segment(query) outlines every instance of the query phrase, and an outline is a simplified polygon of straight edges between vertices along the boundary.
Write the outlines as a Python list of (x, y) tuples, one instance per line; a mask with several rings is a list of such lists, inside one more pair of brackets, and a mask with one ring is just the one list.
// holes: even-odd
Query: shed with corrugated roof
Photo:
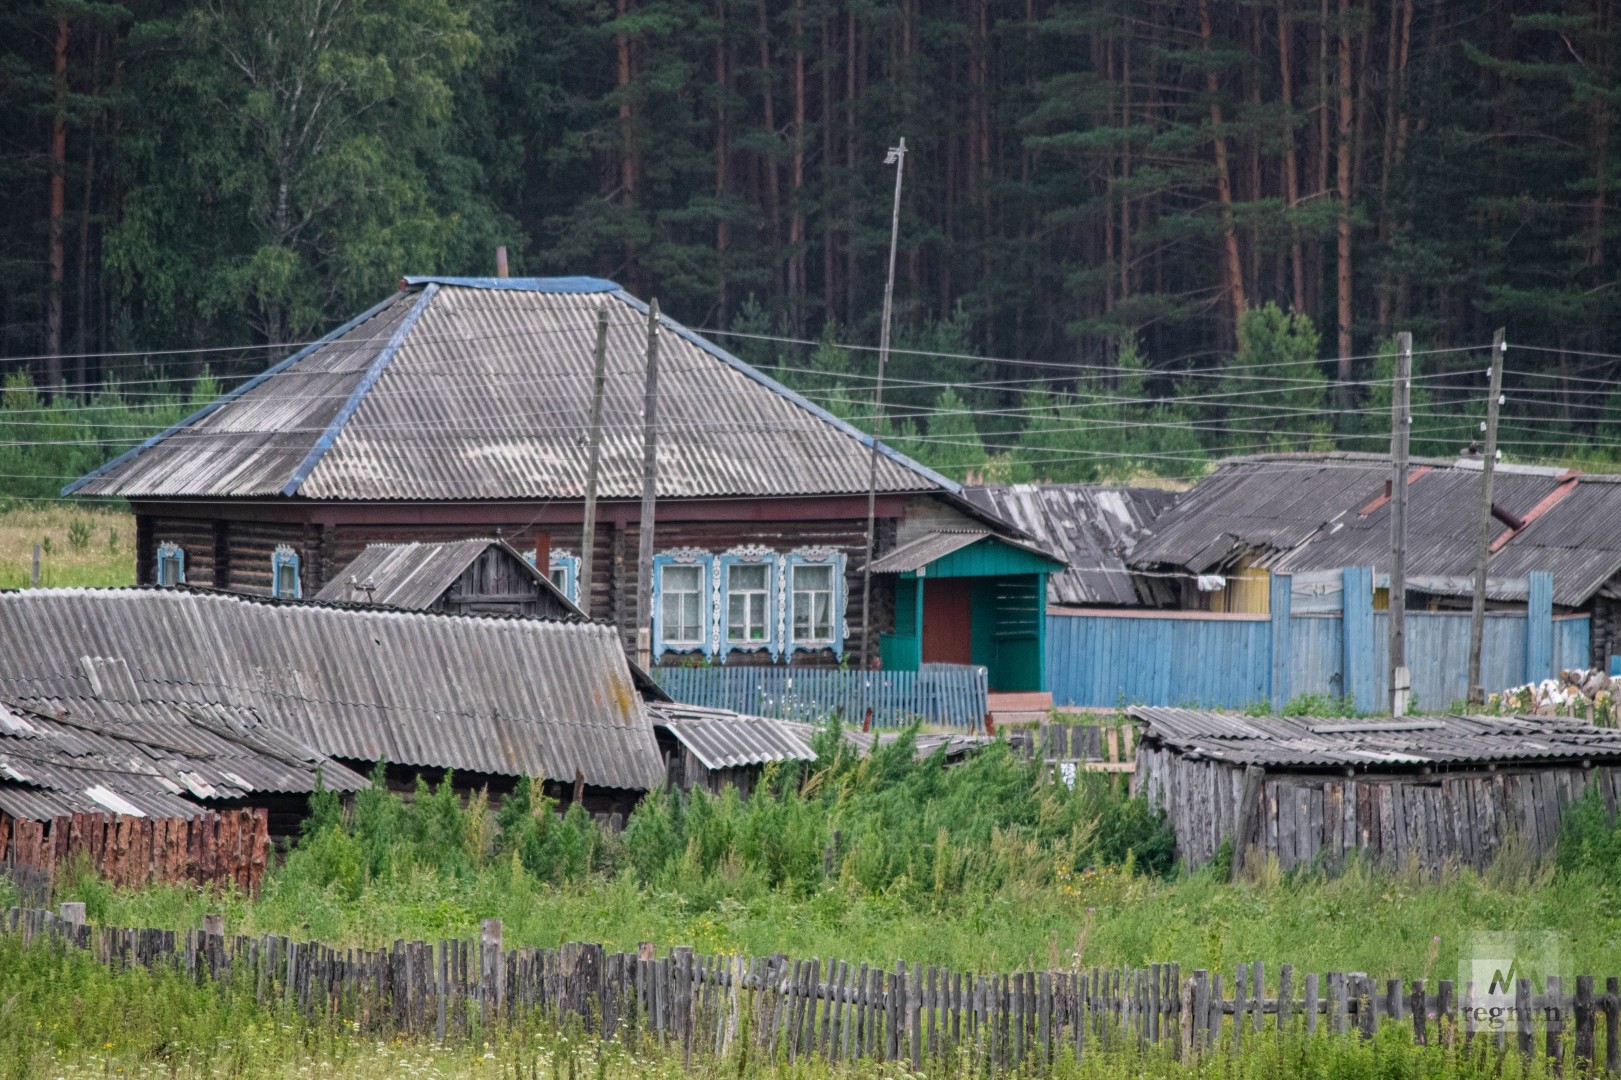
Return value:
[(1132, 707), (1128, 715), (1142, 726), (1134, 786), (1167, 815), (1184, 862), (1200, 866), (1229, 845), (1236, 865), (1274, 857), (1285, 870), (1300, 866), (1344, 867), (1354, 857), (1398, 868), (1413, 864), (1432, 874), (1453, 863), (1484, 869), (1511, 840), (1536, 857), (1554, 852), (1565, 808), (1592, 786), (1613, 815), (1621, 798), (1621, 732), (1563, 717), (1422, 715), (1399, 719), (1379, 718), (1250, 716), (1181, 708)]

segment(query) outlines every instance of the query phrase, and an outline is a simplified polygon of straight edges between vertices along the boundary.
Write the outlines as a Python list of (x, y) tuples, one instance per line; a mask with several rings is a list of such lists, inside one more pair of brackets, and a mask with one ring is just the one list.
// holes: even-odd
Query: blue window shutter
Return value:
[[(278, 598), (299, 599), (302, 595), (301, 567), (299, 554), (289, 545), (280, 545), (272, 553), (271, 595)], [(290, 568), (292, 576), (292, 589), (290, 593), (283, 593), (281, 584), (284, 568)]]
[[(783, 651), (782, 602), (783, 593), (782, 556), (759, 548), (733, 550), (716, 558), (718, 607), (717, 616), (719, 628), (715, 650), (723, 658), (732, 651), (767, 651), (775, 659), (780, 659)], [(736, 643), (731, 641), (730, 613), (731, 571), (739, 566), (764, 566), (766, 570), (766, 610), (765, 615), (766, 637), (755, 643)]]
[[(704, 551), (682, 550), (656, 555), (654, 559), (651, 597), (653, 621), (652, 633), (653, 655), (655, 661), (668, 651), (714, 656), (716, 644), (718, 614), (715, 609), (718, 593), (714, 556)], [(670, 642), (664, 622), (663, 586), (666, 567), (697, 567), (699, 571), (699, 642)]]
[[(790, 659), (797, 650), (813, 651), (828, 648), (838, 657), (843, 653), (846, 633), (845, 620), (848, 603), (847, 586), (845, 575), (846, 557), (843, 552), (825, 549), (789, 553), (785, 558), (784, 591), (784, 648)], [(797, 567), (826, 566), (831, 569), (831, 638), (826, 640), (800, 641), (794, 635), (794, 613), (793, 609), (794, 571)]]
[(159, 586), (179, 585), (185, 582), (184, 550), (178, 545), (172, 542), (164, 542), (158, 546), (156, 556), (156, 573), (154, 581)]

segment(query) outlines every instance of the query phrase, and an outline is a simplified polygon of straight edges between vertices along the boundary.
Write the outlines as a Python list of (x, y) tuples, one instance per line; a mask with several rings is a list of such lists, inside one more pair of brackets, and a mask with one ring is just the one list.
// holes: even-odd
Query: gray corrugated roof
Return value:
[(1058, 563), (1063, 561), (1039, 544), (978, 530), (944, 530), (926, 533), (898, 547), (873, 562), (873, 573), (901, 573), (918, 571), (937, 560), (988, 538), (1015, 548)]
[[(1375, 454), (1333, 453), (1265, 455), (1227, 459), (1153, 523), (1127, 562), (1134, 568), (1176, 567), (1191, 573), (1222, 571), (1243, 555), (1278, 571), (1301, 572), (1371, 565), (1377, 574), (1387, 573), (1390, 564), (1389, 501), (1379, 501), (1392, 474), (1389, 459)], [(1554, 574), (1556, 604), (1579, 607), (1621, 570), (1621, 476), (1581, 474), (1574, 485), (1492, 555), (1488, 578), (1507, 584), (1540, 570)], [(1408, 575), (1419, 580), (1471, 579), (1480, 518), (1480, 463), (1442, 459), (1415, 459), (1409, 489)], [(1569, 474), (1557, 468), (1501, 467), (1494, 483), (1494, 503), (1516, 517), (1526, 516), (1556, 492)]]
[(1621, 761), (1621, 731), (1600, 728), (1574, 719), (1549, 717), (1421, 716), (1395, 721), (1242, 716), (1201, 710), (1134, 706), (1127, 713), (1146, 725), (1145, 738), (1159, 741), (1185, 754), (1241, 765), (1381, 769), (1560, 760)]
[[(426, 499), (583, 498), (597, 309), (610, 312), (599, 496), (606, 499), (640, 497), (646, 330), (645, 307), (611, 282), (594, 279), (411, 279), (407, 288), (313, 347), (147, 444), (72, 485), (83, 494), (141, 497), (298, 495), (314, 499)], [(664, 317), (660, 357), (659, 497), (845, 495), (868, 490), (871, 439), (673, 320)], [(877, 471), (878, 491), (958, 493), (958, 485), (885, 447)]]
[[(577, 768), (592, 786), (644, 790), (660, 782), (661, 762), (616, 631), (604, 624), (531, 618), (453, 615), (260, 599), (180, 589), (106, 589), (0, 592), (0, 696), (49, 713), (62, 706), (99, 723), (121, 724), (132, 734), (226, 743), (241, 731), (342, 759), (573, 780)], [(85, 657), (122, 660), (141, 700), (132, 704), (96, 696)]]
[[(994, 736), (919, 731), (915, 737), (914, 758), (923, 761), (944, 746), (947, 758), (955, 758), (978, 750), (996, 741)], [(840, 730), (842, 740), (863, 755), (870, 753), (875, 746), (888, 746), (903, 736), (903, 731), (882, 731), (864, 732), (855, 727), (842, 726)], [(809, 744), (821, 725), (785, 720), (784, 725)]]
[(669, 703), (651, 703), (647, 707), (654, 723), (664, 727), (709, 770), (793, 760), (814, 760), (815, 754), (808, 740), (786, 722), (724, 710)]
[(1169, 599), (1160, 579), (1133, 577), (1126, 564), (1143, 532), (1176, 501), (1175, 493), (1160, 489), (1078, 484), (1018, 484), (968, 487), (963, 492), (970, 501), (1000, 516), (1067, 558), (1069, 569), (1048, 578), (1048, 600), (1055, 603), (1129, 606)]
[(363, 778), (331, 760), (301, 760), (272, 743), (256, 744), (251, 734), (237, 739), (223, 738), (210, 728), (191, 729), (184, 718), (164, 724), (157, 707), (120, 702), (118, 710), (137, 719), (114, 720), (77, 708), (78, 703), (41, 699), (50, 715), (0, 703), (0, 809), (15, 816), (37, 819), (77, 812), (109, 812), (161, 817), (192, 817), (202, 809), (194, 800), (239, 799), (262, 791), (310, 791), (319, 768), (329, 789), (354, 791), (366, 784)]
[(536, 582), (567, 610), (580, 611), (553, 583), (517, 550), (500, 538), (478, 538), (438, 542), (375, 543), (367, 545), (355, 559), (335, 575), (314, 598), (318, 602), (344, 603), (351, 599), (350, 580), (373, 586), (365, 601), (375, 605), (422, 610), (432, 605), (472, 564), (492, 547), (499, 547), (529, 572)]

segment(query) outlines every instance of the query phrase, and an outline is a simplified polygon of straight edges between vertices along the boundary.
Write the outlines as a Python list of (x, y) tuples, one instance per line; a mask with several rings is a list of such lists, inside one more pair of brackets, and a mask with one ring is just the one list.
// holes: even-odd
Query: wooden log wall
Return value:
[(1612, 816), (1621, 802), (1621, 768), (1563, 763), (1542, 768), (1520, 766), (1424, 775), (1267, 772), (1258, 784), (1239, 766), (1184, 757), (1160, 746), (1142, 746), (1138, 756), (1138, 789), (1168, 814), (1181, 856), (1191, 866), (1203, 865), (1232, 836), (1236, 849), (1253, 847), (1259, 854), (1276, 856), (1282, 868), (1318, 864), (1337, 870), (1355, 855), (1396, 868), (1412, 863), (1432, 874), (1453, 863), (1483, 870), (1512, 835), (1536, 858), (1554, 853), (1564, 808), (1596, 782)]
[(1057, 1060), (1084, 1058), (1100, 1046), (1156, 1046), (1191, 1064), (1214, 1050), (1281, 1035), (1372, 1038), (1381, 1024), (1401, 1024), (1418, 1044), (1470, 1045), (1476, 1037), (1493, 1041), (1502, 1057), (1545, 1055), (1565, 1074), (1621, 1073), (1621, 979), (1579, 975), (1567, 983), (1549, 975), (1539, 993), (1522, 977), (1502, 1039), (1479, 1023), (1489, 1014), (1473, 983), (1375, 980), (1362, 973), (1299, 972), (1290, 964), (1238, 963), (1229, 984), (1222, 973), (1199, 969), (1184, 978), (1177, 964), (978, 974), (901, 961), (891, 969), (814, 958), (705, 956), (679, 946), (660, 958), (648, 944), (635, 953), (611, 953), (595, 944), (505, 949), (499, 919), (484, 922), (478, 940), (400, 941), (378, 950), (339, 948), (277, 936), (226, 936), (220, 916), (205, 917), (205, 930), (123, 929), (86, 925), (81, 905), (64, 905), (61, 913), (11, 907), (0, 928), (29, 942), (44, 939), (87, 950), (109, 967), (173, 968), (194, 979), (250, 986), (261, 1006), (344, 1022), (361, 1035), (455, 1041), (540, 1015), (607, 1038), (649, 1041), (691, 1058), (753, 1048), (782, 1062), (817, 1057), (832, 1062), (895, 1062), (915, 1070), (967, 1059), (975, 1073), (1045, 1072)]
[(83, 854), (106, 879), (120, 887), (138, 887), (153, 883), (234, 884), (245, 893), (256, 893), (263, 879), (270, 846), (267, 812), (260, 807), (220, 811), (206, 810), (193, 819), (139, 817), (111, 814), (76, 814), (39, 822), (0, 815), (0, 862), (50, 873)]

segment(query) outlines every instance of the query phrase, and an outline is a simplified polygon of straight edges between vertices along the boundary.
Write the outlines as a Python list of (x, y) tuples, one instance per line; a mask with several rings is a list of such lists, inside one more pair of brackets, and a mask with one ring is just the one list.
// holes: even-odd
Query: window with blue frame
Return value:
[(550, 556), (548, 576), (554, 585), (572, 602), (579, 604), (579, 588), (578, 584), (580, 557), (565, 552), (553, 551)]
[(713, 644), (710, 633), (712, 575), (714, 570), (712, 557), (704, 553), (678, 552), (654, 557), (654, 655), (658, 656), (667, 651), (713, 653)]
[(161, 587), (173, 587), (185, 582), (184, 550), (172, 542), (164, 542), (158, 546), (156, 554), (155, 583)]
[(719, 558), (721, 602), (721, 633), (720, 650), (722, 655), (733, 650), (764, 650), (780, 656), (781, 642), (778, 614), (780, 581), (778, 556), (760, 549), (735, 551)]
[(299, 554), (287, 544), (276, 547), (272, 555), (272, 571), (271, 580), (273, 597), (292, 599), (301, 598), (302, 592)]
[(842, 651), (845, 604), (844, 555), (835, 551), (788, 555), (786, 568), (788, 609), (787, 618), (790, 650), (832, 649), (836, 653)]

